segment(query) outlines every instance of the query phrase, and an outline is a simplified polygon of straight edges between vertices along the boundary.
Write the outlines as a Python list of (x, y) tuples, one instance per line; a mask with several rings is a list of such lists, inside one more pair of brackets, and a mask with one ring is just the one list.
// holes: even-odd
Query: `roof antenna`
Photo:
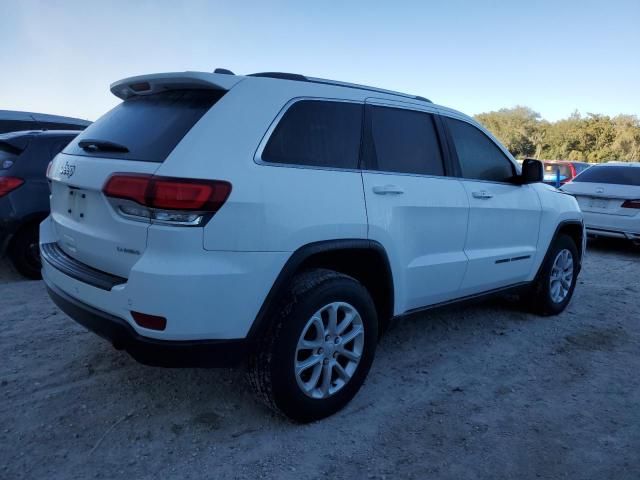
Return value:
[(232, 71), (227, 69), (221, 68), (216, 68), (213, 73), (231, 75), (235, 75)]

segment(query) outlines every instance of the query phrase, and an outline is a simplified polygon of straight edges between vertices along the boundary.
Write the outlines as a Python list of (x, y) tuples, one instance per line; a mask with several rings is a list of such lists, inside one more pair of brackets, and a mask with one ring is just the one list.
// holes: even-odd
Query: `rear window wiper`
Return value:
[(78, 142), (79, 147), (86, 151), (93, 152), (99, 151), (102, 152), (127, 153), (129, 152), (129, 149), (125, 146), (118, 143), (104, 140), (89, 139), (85, 139)]

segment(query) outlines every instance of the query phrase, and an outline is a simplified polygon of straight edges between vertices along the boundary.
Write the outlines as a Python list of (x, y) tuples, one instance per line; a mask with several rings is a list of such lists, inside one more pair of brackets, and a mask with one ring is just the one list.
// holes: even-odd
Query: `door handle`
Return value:
[(372, 190), (375, 194), (384, 195), (392, 195), (403, 194), (404, 190), (400, 187), (395, 185), (386, 185), (382, 186), (374, 186)]
[(494, 196), (490, 193), (484, 190), (480, 191), (472, 192), (472, 196), (475, 198), (482, 199), (489, 199), (493, 197)]

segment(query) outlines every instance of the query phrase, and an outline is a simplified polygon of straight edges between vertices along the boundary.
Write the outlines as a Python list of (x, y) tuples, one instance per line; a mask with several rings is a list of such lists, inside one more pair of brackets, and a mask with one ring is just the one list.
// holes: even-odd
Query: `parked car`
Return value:
[(92, 123), (90, 121), (69, 117), (30, 112), (0, 110), (0, 134), (15, 131), (38, 130), (46, 129), (47, 130), (82, 130)]
[(596, 236), (623, 238), (636, 242), (640, 242), (640, 163), (624, 163), (612, 162), (591, 167), (563, 186), (562, 190), (576, 197), (584, 216), (587, 233)]
[(558, 187), (572, 180), (577, 175), (591, 166), (589, 163), (584, 162), (562, 161), (544, 161), (544, 183)]
[(52, 299), (73, 318), (146, 364), (170, 366), (223, 366), (248, 360), (250, 384), (268, 405), (298, 421), (310, 421), (330, 415), (344, 406), (359, 390), (372, 364), (378, 338), (390, 320), (446, 303), (518, 288), (524, 303), (545, 316), (562, 312), (573, 294), (584, 248), (582, 215), (574, 198), (542, 183), (542, 163), (530, 159), (520, 168), (509, 152), (472, 118), (417, 96), (294, 74), (272, 73), (237, 76), (232, 74), (184, 72), (140, 76), (117, 81), (110, 90), (124, 101), (86, 129), (54, 161), (48, 175), (52, 183), (51, 214), (41, 225), (43, 276)]
[(47, 164), (80, 132), (50, 130), (52, 131), (24, 131), (5, 134), (0, 134), (0, 256), (7, 253), (18, 271), (31, 279), (40, 278), (41, 267), (39, 258), (38, 237), (39, 224), (49, 213), (49, 189), (46, 177)]

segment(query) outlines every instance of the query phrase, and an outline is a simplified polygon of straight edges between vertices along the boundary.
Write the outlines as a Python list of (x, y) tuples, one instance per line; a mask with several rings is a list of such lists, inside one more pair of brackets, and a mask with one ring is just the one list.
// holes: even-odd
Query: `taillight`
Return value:
[(103, 189), (103, 191), (107, 197), (118, 198), (131, 200), (142, 205), (147, 205), (146, 200), (146, 193), (150, 184), (152, 175), (119, 175), (117, 174), (110, 177)]
[(23, 184), (24, 180), (20, 178), (12, 177), (0, 177), (0, 197), (4, 196), (17, 188)]
[(629, 208), (640, 209), (640, 199), (636, 199), (634, 200), (627, 200), (621, 204), (622, 208)]
[[(215, 180), (203, 180), (161, 177), (143, 174), (115, 174), (108, 179), (103, 189), (104, 194), (111, 199), (118, 199), (125, 200), (130, 202), (121, 202), (113, 206), (123, 215), (137, 219), (146, 220), (150, 219), (158, 222), (188, 225), (199, 225), (206, 215), (210, 216), (216, 213), (226, 201), (232, 189), (230, 182)], [(141, 208), (130, 203), (133, 202), (147, 208)]]
[(52, 167), (53, 161), (50, 161), (47, 166), (46, 171), (46, 178), (51, 180), (50, 173)]
[(135, 322), (139, 325), (147, 329), (160, 330), (160, 331), (165, 330), (167, 322), (166, 318), (164, 317), (142, 313), (141, 312), (131, 311), (131, 314)]

